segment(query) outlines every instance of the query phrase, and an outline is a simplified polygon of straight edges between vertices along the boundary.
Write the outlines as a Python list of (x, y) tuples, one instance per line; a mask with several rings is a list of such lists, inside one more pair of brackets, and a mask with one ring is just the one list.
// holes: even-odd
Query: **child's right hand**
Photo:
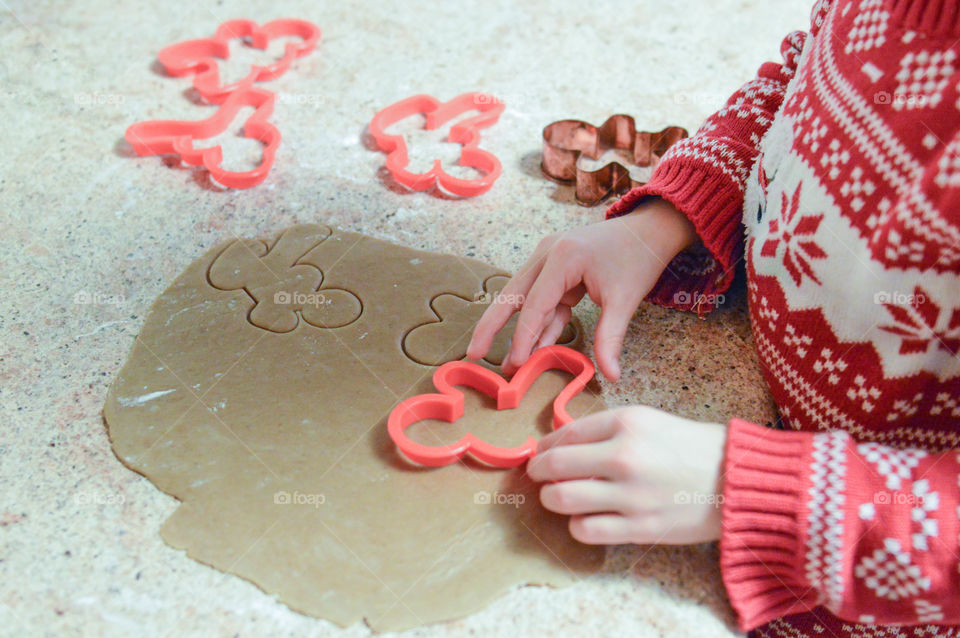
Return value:
[(495, 336), (516, 311), (520, 313), (510, 349), (502, 364), (503, 371), (510, 374), (526, 361), (534, 349), (555, 343), (571, 316), (571, 309), (587, 294), (602, 309), (595, 335), (595, 354), (600, 370), (613, 382), (621, 376), (618, 360), (627, 326), (634, 312), (676, 254), (697, 240), (696, 231), (687, 218), (667, 201), (651, 197), (630, 214), (545, 237), (528, 261), (510, 281), (477, 323), (467, 353), (470, 359), (479, 359), (487, 353)]

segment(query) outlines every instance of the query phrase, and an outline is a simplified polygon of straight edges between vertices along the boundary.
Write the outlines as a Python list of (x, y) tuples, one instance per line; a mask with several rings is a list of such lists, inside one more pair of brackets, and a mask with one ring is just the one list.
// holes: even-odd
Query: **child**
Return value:
[[(584, 418), (544, 438), (527, 472), (541, 482), (544, 507), (569, 515), (572, 536), (586, 543), (689, 543), (720, 539), (722, 576), (742, 628), (760, 636), (960, 636), (960, 132), (960, 0), (821, 0), (813, 10), (811, 32), (790, 34), (782, 43), (783, 64), (768, 63), (690, 138), (671, 147), (648, 184), (629, 193), (608, 210), (608, 221), (547, 237), (506, 288), (502, 299), (523, 299), (522, 305), (493, 304), (476, 327), (468, 354), (480, 358), (513, 312), (521, 312), (505, 366), (508, 372), (524, 362), (533, 348), (553, 343), (584, 294), (603, 308), (594, 341), (599, 369), (614, 382), (619, 376), (618, 357), (628, 321), (641, 300), (706, 314), (730, 284), (739, 261), (745, 258), (751, 317), (758, 353), (787, 431), (768, 429), (736, 419), (727, 426), (694, 422), (641, 406), (612, 410)], [(888, 631), (874, 625), (915, 625)]]

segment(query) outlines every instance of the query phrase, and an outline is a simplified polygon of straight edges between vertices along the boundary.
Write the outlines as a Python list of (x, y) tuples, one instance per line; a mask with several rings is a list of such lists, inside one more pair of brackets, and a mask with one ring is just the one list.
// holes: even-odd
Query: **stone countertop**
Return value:
[[(808, 0), (772, 3), (753, 0), (595, 2), (551, 1), (461, 3), (409, 1), (401, 8), (355, 0), (336, 2), (31, 2), (11, 1), (0, 8), (2, 112), (8, 151), (0, 159), (0, 273), (6, 308), (0, 315), (0, 485), (0, 635), (353, 635), (370, 633), (361, 623), (345, 629), (291, 611), (244, 580), (203, 566), (163, 544), (157, 530), (177, 504), (140, 476), (124, 468), (111, 452), (101, 413), (107, 387), (131, 348), (151, 302), (191, 261), (222, 239), (269, 234), (296, 222), (320, 222), (424, 249), (470, 255), (510, 270), (519, 267), (541, 236), (599, 219), (603, 208), (584, 209), (573, 203), (571, 189), (548, 182), (539, 173), (540, 130), (553, 120), (575, 117), (599, 124), (613, 112), (633, 113), (645, 130), (678, 123), (692, 130), (765, 60), (776, 59), (780, 40), (789, 30), (807, 28)], [(319, 24), (325, 33), (319, 49), (266, 87), (279, 93), (274, 122), (284, 136), (273, 171), (262, 186), (246, 190), (221, 189), (202, 170), (170, 166), (158, 158), (135, 159), (122, 139), (126, 126), (141, 119), (206, 117), (214, 109), (196, 104), (189, 78), (164, 78), (153, 61), (162, 45), (208, 34), (229, 17), (270, 18), (300, 16)], [(409, 632), (421, 636), (540, 635), (726, 636), (734, 633), (713, 544), (686, 548), (611, 547), (603, 573), (560, 591), (524, 586), (469, 618)], [(698, 419), (723, 421), (735, 415), (764, 422), (773, 414), (754, 355), (742, 291), (706, 321), (643, 304), (627, 335), (623, 383), (603, 386), (609, 404), (643, 402)], [(464, 202), (401, 190), (383, 172), (383, 154), (372, 150), (364, 127), (378, 108), (419, 91), (445, 99), (469, 90), (489, 91), (507, 103), (503, 118), (483, 134), (484, 146), (500, 156), (505, 173), (488, 194)], [(442, 143), (442, 132), (415, 132), (411, 126), (414, 170), (435, 155), (453, 162), (458, 147)], [(225, 135), (224, 150), (232, 169), (256, 163), (260, 145)], [(265, 56), (239, 50), (224, 70), (228, 81)], [(577, 312), (591, 333), (598, 314), (588, 301)]]

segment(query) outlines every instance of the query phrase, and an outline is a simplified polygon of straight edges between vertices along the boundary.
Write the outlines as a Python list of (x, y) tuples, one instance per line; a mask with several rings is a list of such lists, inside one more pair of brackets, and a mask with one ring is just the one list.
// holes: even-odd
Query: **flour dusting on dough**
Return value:
[(127, 397), (119, 397), (117, 399), (121, 406), (126, 407), (132, 407), (142, 405), (148, 402), (171, 393), (175, 391), (175, 389), (169, 389), (167, 390), (157, 391), (131, 398)]

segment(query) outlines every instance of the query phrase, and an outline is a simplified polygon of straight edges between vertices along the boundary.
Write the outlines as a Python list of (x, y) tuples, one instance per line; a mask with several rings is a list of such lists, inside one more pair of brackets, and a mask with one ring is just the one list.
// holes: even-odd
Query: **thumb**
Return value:
[(639, 303), (626, 298), (614, 298), (603, 306), (595, 334), (594, 349), (598, 365), (605, 376), (612, 381), (618, 381), (621, 372), (619, 362), (623, 341), (627, 327)]

